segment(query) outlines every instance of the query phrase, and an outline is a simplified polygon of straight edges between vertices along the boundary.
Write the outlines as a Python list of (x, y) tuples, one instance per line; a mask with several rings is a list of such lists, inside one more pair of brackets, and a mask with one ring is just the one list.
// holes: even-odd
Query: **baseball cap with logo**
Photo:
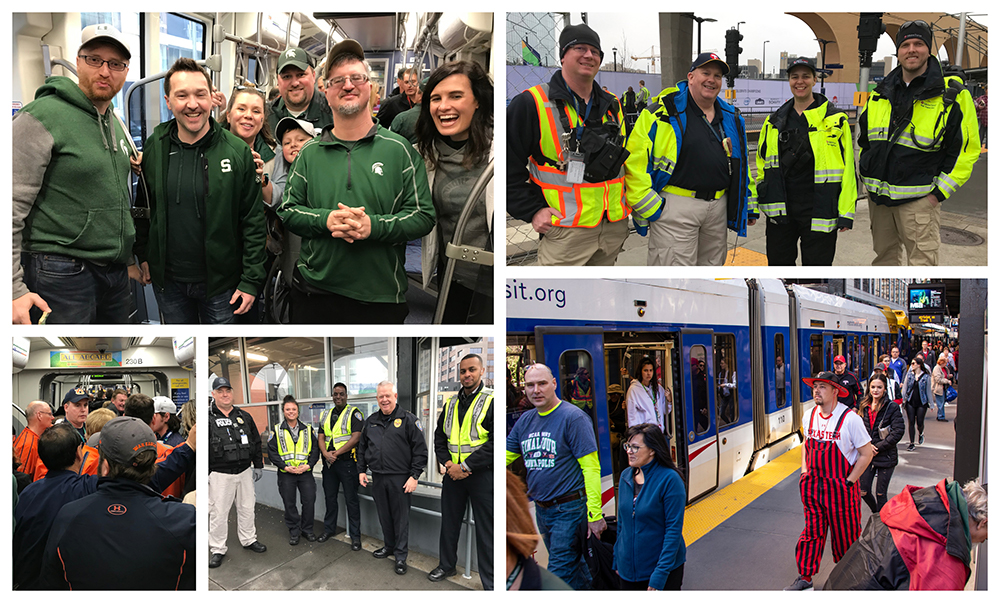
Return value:
[(137, 417), (118, 417), (109, 421), (102, 429), (100, 433), (100, 450), (103, 457), (118, 464), (135, 466), (135, 457), (144, 450), (149, 449), (156, 450), (156, 437), (148, 425)]
[(213, 382), (212, 391), (220, 389), (224, 387), (232, 389), (232, 385), (230, 383), (227, 378), (221, 377), (217, 377)]
[(786, 73), (790, 73), (794, 67), (803, 66), (808, 68), (813, 74), (815, 76), (817, 72), (815, 67), (807, 58), (801, 57), (790, 62), (787, 66)]
[(298, 68), (303, 71), (312, 66), (312, 61), (306, 52), (302, 48), (294, 47), (283, 51), (278, 59), (276, 72), (280, 74), (285, 68), (290, 65)]
[(275, 132), (277, 140), (280, 142), (285, 133), (296, 128), (303, 130), (309, 136), (314, 138), (318, 133), (315, 128), (310, 122), (287, 116), (278, 121)]
[(689, 73), (711, 62), (717, 62), (722, 70), (722, 75), (728, 74), (730, 70), (728, 64), (715, 53), (710, 52), (706, 52), (698, 55), (698, 56), (692, 64), (689, 70)]
[(844, 356), (840, 355), (834, 357), (833, 362), (834, 364), (839, 363), (846, 363), (846, 360)]
[(83, 29), (81, 33), (81, 41), (80, 50), (101, 43), (105, 43), (117, 48), (123, 53), (126, 59), (130, 59), (131, 55), (129, 47), (122, 33), (116, 28), (109, 24), (94, 24)]
[(83, 387), (78, 386), (66, 393), (62, 402), (62, 406), (68, 403), (75, 403), (84, 400), (88, 400), (90, 396)]

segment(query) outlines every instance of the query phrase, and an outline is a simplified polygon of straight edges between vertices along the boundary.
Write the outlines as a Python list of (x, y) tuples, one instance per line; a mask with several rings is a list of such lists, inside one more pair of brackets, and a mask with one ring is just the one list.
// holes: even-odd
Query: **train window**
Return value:
[(709, 414), (708, 388), (706, 364), (707, 353), (704, 345), (695, 345), (690, 348), (689, 364), (692, 368), (691, 375), (696, 434), (700, 435), (709, 429), (711, 422)]
[(594, 400), (593, 366), (590, 354), (583, 350), (567, 350), (561, 354), (559, 362), (559, 370), (562, 399), (569, 401), (586, 412), (589, 416), (593, 416)]
[(142, 46), (140, 42), (140, 14), (136, 12), (80, 12), (81, 30), (91, 25), (106, 23), (114, 26), (121, 32), (129, 46), (131, 56), (125, 84), (113, 100), (113, 105), (120, 110), (123, 106), (125, 93), (132, 83), (141, 79), (143, 75), (141, 70), (143, 62)]
[(716, 393), (718, 422), (720, 428), (738, 421), (738, 403), (735, 352), (735, 336), (731, 334), (718, 335), (714, 337)]
[(787, 402), (786, 394), (784, 338), (781, 333), (775, 335), (774, 339), (775, 359), (773, 364), (774, 368), (774, 378), (776, 393), (776, 404), (779, 409), (784, 407)]
[[(810, 336), (810, 378), (825, 370), (823, 351), (823, 340), (822, 335), (815, 334)], [(827, 355), (829, 355), (829, 350), (827, 347)]]

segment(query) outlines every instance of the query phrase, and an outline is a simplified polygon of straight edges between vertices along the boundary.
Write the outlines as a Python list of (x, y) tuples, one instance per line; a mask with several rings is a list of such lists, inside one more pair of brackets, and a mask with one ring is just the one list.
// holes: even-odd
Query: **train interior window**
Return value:
[(590, 416), (594, 416), (595, 397), (592, 359), (589, 353), (583, 350), (567, 350), (560, 355), (559, 366), (559, 374), (562, 399), (570, 402), (585, 412)]
[(534, 336), (525, 336), (509, 335), (507, 341), (506, 354), (507, 372), (506, 402), (507, 424), (509, 429), (521, 414), (534, 407), (524, 393), (524, 371), (535, 360)]
[(774, 367), (774, 379), (776, 395), (776, 404), (777, 408), (784, 408), (787, 403), (786, 390), (785, 367), (785, 363), (784, 335), (780, 333), (775, 335), (774, 340), (775, 357), (773, 365)]
[(716, 403), (718, 418), (718, 427), (722, 427), (734, 423), (738, 420), (738, 404), (735, 350), (735, 336), (731, 334), (716, 334), (714, 338), (715, 357)]
[(826, 369), (823, 361), (823, 339), (822, 335), (816, 334), (810, 335), (810, 372), (809, 377), (813, 377)]
[(696, 345), (690, 347), (690, 355), (688, 360), (691, 367), (691, 372), (693, 403), (696, 426), (696, 434), (700, 435), (708, 431), (710, 424), (707, 373), (707, 366), (706, 362), (707, 354), (704, 345)]

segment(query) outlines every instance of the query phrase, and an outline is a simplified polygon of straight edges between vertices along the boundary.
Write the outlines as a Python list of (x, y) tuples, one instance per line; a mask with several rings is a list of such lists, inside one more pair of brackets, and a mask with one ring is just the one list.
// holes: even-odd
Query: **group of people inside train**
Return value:
[[(163, 323), (215, 323), (269, 321), (308, 323), (402, 323), (408, 314), (407, 243), (422, 239), (420, 269), (426, 289), (436, 273), (438, 291), (445, 287), (446, 245), (452, 241), (468, 197), (492, 158), (493, 85), (489, 74), (477, 63), (459, 60), (442, 64), (416, 87), (420, 66), (401, 71), (401, 99), (389, 96), (380, 107), (407, 107), (396, 115), (373, 115), (377, 92), (363, 48), (354, 39), (338, 43), (319, 63), (298, 47), (281, 52), (276, 64), (277, 97), (269, 102), (264, 88), (238, 81), (228, 98), (214, 87), (209, 73), (192, 59), (178, 58), (163, 77), (164, 99), (174, 118), (157, 126), (139, 151), (111, 104), (129, 74), (130, 48), (121, 33), (109, 24), (85, 27), (76, 60), (78, 82), (63, 76), (51, 76), (13, 120), (13, 323), (128, 323), (136, 313), (129, 279), (151, 285)], [(482, 262), (456, 261), (442, 322), (492, 323), (492, 267)], [(492, 191), (481, 187), (460, 237), (461, 245), (492, 252)], [(136, 201), (130, 208), (131, 173), (137, 174)], [(225, 108), (218, 121), (212, 111)]]
[[(57, 410), (44, 400), (31, 401), (25, 409), (26, 427), (13, 439), (13, 589), (18, 590), (98, 590), (195, 589), (196, 411), (186, 402), (180, 411), (170, 398), (113, 390), (104, 402), (85, 386), (77, 385), (67, 392)], [(141, 561), (143, 571), (137, 571), (136, 561)]]

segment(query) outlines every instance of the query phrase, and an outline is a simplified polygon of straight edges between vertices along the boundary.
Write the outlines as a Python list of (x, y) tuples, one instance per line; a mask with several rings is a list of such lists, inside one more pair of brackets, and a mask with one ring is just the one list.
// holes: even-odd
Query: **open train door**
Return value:
[(713, 332), (709, 329), (681, 329), (681, 368), (684, 392), (684, 406), (683, 411), (685, 432), (688, 490), (688, 503), (713, 490), (718, 486), (719, 466), (719, 452), (713, 352)]
[(606, 393), (607, 389), (603, 339), (604, 333), (601, 327), (535, 327), (535, 340), (537, 357), (552, 370), (557, 380), (557, 396), (566, 403), (575, 404), (590, 416), (594, 425), (601, 467), (602, 508), (607, 515), (615, 514), (613, 471), (610, 444), (610, 424)]

